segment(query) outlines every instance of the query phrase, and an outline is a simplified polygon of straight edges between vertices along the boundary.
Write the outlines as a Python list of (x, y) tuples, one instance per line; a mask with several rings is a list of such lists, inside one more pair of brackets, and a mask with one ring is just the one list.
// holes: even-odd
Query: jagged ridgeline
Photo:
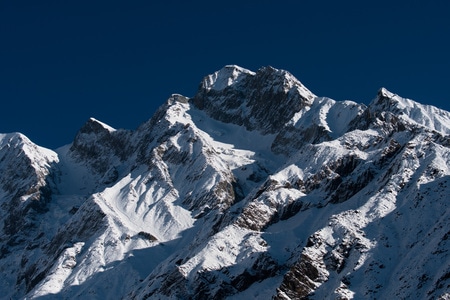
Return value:
[(203, 79), (196, 95), (190, 98), (174, 93), (150, 119), (135, 130), (117, 130), (93, 118), (83, 125), (72, 143), (53, 151), (37, 146), (20, 133), (0, 134), (0, 289), (5, 299), (244, 299), (450, 299), (449, 207), (450, 183), (450, 113), (432, 106), (424, 105), (380, 89), (372, 102), (368, 105), (316, 96), (287, 71), (266, 67), (255, 72), (236, 66), (227, 66)]

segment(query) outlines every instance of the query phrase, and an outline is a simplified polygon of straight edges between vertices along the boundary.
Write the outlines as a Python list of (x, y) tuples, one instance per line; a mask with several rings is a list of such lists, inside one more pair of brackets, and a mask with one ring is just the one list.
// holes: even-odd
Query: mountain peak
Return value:
[(240, 67), (236, 65), (227, 65), (218, 71), (217, 71), (212, 74), (205, 77), (202, 83), (202, 87), (206, 90), (212, 90), (219, 91), (224, 89), (232, 85), (237, 83), (247, 76), (253, 76), (255, 73), (244, 68)]
[(84, 124), (80, 129), (76, 135), (72, 145), (73, 147), (78, 148), (82, 145), (92, 144), (101, 139), (109, 136), (117, 130), (108, 125), (92, 117), (91, 116)]
[(250, 130), (260, 130), (265, 133), (275, 133), (286, 124), (294, 114), (303, 108), (312, 104), (315, 95), (300, 83), (293, 75), (286, 71), (276, 69), (270, 66), (260, 68), (256, 73), (234, 65), (229, 65), (210, 75), (206, 76), (192, 102), (198, 108), (204, 110), (212, 117), (218, 120), (244, 126)]
[(260, 73), (275, 74), (283, 76), (289, 75), (293, 76), (287, 71), (282, 69), (278, 69), (272, 66), (268, 65), (269, 66), (264, 66), (257, 70), (257, 73)]
[(88, 120), (81, 128), (78, 132), (70, 148), (71, 154), (80, 159), (90, 161), (91, 165), (95, 165), (94, 169), (101, 173), (108, 167), (108, 157), (113, 156), (124, 157), (128, 144), (126, 140), (126, 137), (128, 133), (126, 130), (117, 130), (106, 124), (94, 118), (89, 118)]
[(281, 69), (277, 69), (271, 66), (267, 66), (259, 69), (256, 73), (256, 77), (259, 78), (259, 81), (264, 82), (269, 85), (273, 88), (277, 88), (288, 92), (293, 89), (300, 93), (303, 98), (309, 101), (309, 104), (312, 104), (312, 100), (317, 96), (310, 91), (293, 75), (288, 71)]
[(95, 132), (99, 132), (103, 131), (112, 132), (117, 131), (114, 128), (92, 117), (90, 117), (80, 130), (81, 131), (84, 133)]
[(25, 142), (30, 142), (30, 141), (26, 136), (21, 133), (17, 132), (12, 132), (14, 133), (0, 134), (0, 149), (6, 144), (11, 147), (11, 142), (14, 146), (13, 147), (17, 145), (22, 144)]
[(385, 88), (383, 87), (381, 87), (378, 91), (377, 96), (381, 98), (382, 97), (386, 98), (390, 98), (394, 97), (395, 94), (392, 93)]
[(429, 129), (437, 131), (445, 135), (450, 133), (450, 113), (433, 106), (422, 104), (410, 99), (404, 98), (387, 90), (387, 89), (383, 87), (378, 92), (376, 97), (369, 106), (371, 111), (389, 112), (397, 116), (405, 122), (429, 128)]

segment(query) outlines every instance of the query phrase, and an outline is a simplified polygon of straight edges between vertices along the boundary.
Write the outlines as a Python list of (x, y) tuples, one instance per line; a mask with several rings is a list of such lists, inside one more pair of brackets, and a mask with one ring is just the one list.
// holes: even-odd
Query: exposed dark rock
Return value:
[(273, 298), (278, 300), (282, 300), (287, 299), (283, 296), (285, 295), (291, 299), (307, 299), (310, 294), (314, 292), (316, 286), (314, 284), (320, 282), (319, 276), (319, 272), (315, 266), (315, 262), (308, 256), (302, 255), (299, 261), (291, 267), (291, 268), (286, 274), (281, 285), (277, 290), (277, 295)]
[(118, 130), (112, 131), (96, 120), (91, 118), (84, 125), (77, 134), (70, 149), (74, 158), (80, 161), (85, 161), (90, 164), (93, 172), (100, 174), (104, 174), (112, 167), (114, 157), (116, 157), (120, 160), (126, 160), (135, 150), (128, 141), (130, 132), (125, 130)]
[(296, 128), (293, 126), (285, 126), (276, 137), (272, 145), (271, 149), (276, 153), (288, 154), (294, 151), (302, 148), (303, 146), (311, 144), (316, 144), (322, 142), (331, 140), (331, 138), (328, 131), (322, 126), (313, 123), (307, 128)]
[(205, 111), (213, 118), (225, 122), (244, 126), (249, 130), (258, 130), (264, 133), (277, 133), (292, 118), (294, 114), (306, 106), (310, 106), (313, 95), (308, 91), (302, 94), (299, 90), (306, 89), (286, 71), (278, 70), (271, 67), (265, 67), (257, 71), (255, 75), (243, 73), (241, 80), (237, 84), (231, 85), (222, 90), (208, 89), (206, 79), (202, 82), (196, 95), (191, 101), (197, 107)]
[(153, 241), (157, 241), (157, 238), (155, 237), (151, 234), (147, 232), (141, 231), (138, 234), (138, 236), (153, 242)]
[(277, 273), (279, 267), (277, 263), (267, 254), (263, 253), (258, 258), (252, 266), (251, 268), (246, 270), (241, 274), (234, 278), (231, 282), (232, 286), (239, 291), (243, 291), (251, 285), (256, 282), (273, 276)]

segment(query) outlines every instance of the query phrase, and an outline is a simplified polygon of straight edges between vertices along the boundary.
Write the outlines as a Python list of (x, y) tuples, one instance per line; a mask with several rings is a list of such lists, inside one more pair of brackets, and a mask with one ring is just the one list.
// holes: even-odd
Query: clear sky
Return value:
[(94, 1), (6, 0), (0, 2), (0, 133), (22, 132), (40, 146), (54, 148), (70, 143), (78, 130), (89, 117), (94, 117), (116, 128), (134, 129), (152, 116), (156, 109), (174, 92), (193, 97), (202, 78), (228, 64), (236, 64), (255, 71), (266, 65), (288, 70), (315, 94), (338, 100), (350, 100), (367, 104), (374, 98), (378, 89), (383, 87), (404, 97), (450, 110), (450, 0), (402, 1), (298, 1), (280, 0), (178, 1), (172, 0), (150, 1)]

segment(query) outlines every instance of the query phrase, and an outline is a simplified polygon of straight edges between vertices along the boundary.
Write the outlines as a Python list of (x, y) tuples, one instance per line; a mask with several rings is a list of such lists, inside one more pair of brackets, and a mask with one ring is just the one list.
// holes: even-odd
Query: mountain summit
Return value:
[(53, 151), (37, 146), (20, 133), (0, 134), (0, 287), (3, 299), (226, 299), (450, 299), (450, 279), (449, 234), (450, 112), (403, 98), (382, 88), (368, 106), (350, 101), (338, 101), (315, 95), (287, 71), (265, 66), (255, 72), (231, 65), (203, 78), (193, 98), (174, 93), (150, 119), (134, 130), (115, 129), (93, 118), (82, 126), (72, 143)]
[(202, 82), (197, 93), (192, 102), (196, 107), (205, 111), (213, 118), (220, 121), (244, 126), (248, 131), (257, 130), (263, 133), (274, 133), (280, 130), (293, 116), (297, 112), (306, 107), (311, 105), (315, 95), (308, 90), (295, 78), (289, 72), (268, 67), (262, 68), (255, 73), (236, 66), (227, 66), (211, 75), (207, 76)]

